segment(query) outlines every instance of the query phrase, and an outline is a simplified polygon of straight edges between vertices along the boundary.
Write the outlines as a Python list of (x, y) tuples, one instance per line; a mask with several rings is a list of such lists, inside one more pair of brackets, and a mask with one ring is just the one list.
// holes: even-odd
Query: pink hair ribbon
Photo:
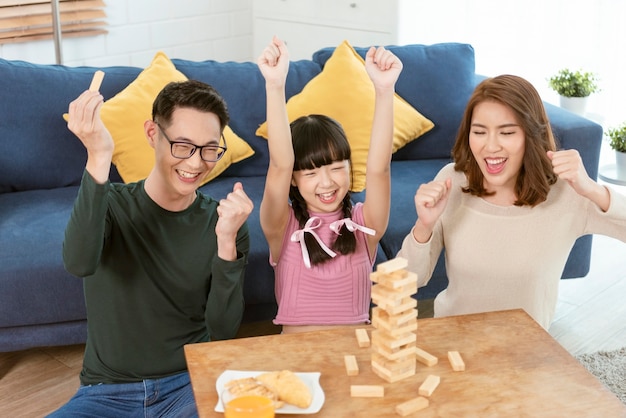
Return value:
[(320, 237), (316, 234), (314, 230), (320, 227), (322, 223), (321, 219), (314, 216), (309, 218), (305, 225), (303, 229), (297, 230), (291, 235), (291, 242), (300, 242), (303, 256), (304, 263), (307, 268), (311, 268), (309, 254), (306, 245), (304, 237), (306, 233), (310, 233), (316, 240), (324, 251), (330, 256), (334, 258), (337, 254), (324, 244)]
[(340, 231), (343, 225), (345, 225), (347, 229), (351, 232), (358, 230), (366, 234), (371, 235), (375, 235), (375, 230), (358, 224), (354, 222), (349, 218), (345, 218), (340, 220), (332, 222), (329, 227), (334, 232), (338, 235), (340, 234)]

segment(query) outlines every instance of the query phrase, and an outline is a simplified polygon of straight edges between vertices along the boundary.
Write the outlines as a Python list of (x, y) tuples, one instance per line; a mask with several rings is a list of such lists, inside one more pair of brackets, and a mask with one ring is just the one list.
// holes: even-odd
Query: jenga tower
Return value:
[(372, 355), (371, 362), (373, 371), (379, 376), (388, 382), (395, 382), (414, 375), (416, 368), (416, 356), (417, 300), (411, 297), (417, 292), (417, 275), (406, 270), (408, 263), (406, 259), (398, 257), (378, 265), (376, 271), (371, 274), (370, 279), (375, 283), (372, 288), (372, 300), (377, 305), (372, 311), (372, 325), (377, 329), (372, 332)]

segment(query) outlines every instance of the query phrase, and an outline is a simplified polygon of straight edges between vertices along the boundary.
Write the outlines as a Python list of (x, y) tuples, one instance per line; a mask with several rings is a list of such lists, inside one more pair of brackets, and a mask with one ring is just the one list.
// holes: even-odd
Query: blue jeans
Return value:
[(197, 417), (198, 415), (188, 372), (183, 372), (166, 378), (145, 380), (136, 383), (84, 385), (80, 387), (75, 395), (62, 407), (48, 416), (56, 418), (76, 417), (113, 418), (139, 417), (143, 418), (162, 417)]

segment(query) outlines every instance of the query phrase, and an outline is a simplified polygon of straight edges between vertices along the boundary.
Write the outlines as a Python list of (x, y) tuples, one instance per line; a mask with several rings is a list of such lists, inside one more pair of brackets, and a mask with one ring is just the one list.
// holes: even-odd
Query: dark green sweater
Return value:
[(218, 258), (215, 226), (218, 218), (216, 210), (218, 202), (198, 192), (195, 202), (183, 212), (170, 212), (160, 207), (145, 194), (143, 181), (127, 185), (111, 183), (100, 185), (85, 171), (71, 217), (66, 228), (63, 255), (66, 268), (72, 274), (83, 278), (88, 322), (88, 336), (81, 379), (82, 384), (137, 382), (147, 378), (159, 378), (187, 370), (183, 349), (184, 344), (234, 337), (243, 315), (243, 277), (249, 246), (247, 224), (240, 229), (237, 240), (238, 257), (237, 261), (225, 261)]

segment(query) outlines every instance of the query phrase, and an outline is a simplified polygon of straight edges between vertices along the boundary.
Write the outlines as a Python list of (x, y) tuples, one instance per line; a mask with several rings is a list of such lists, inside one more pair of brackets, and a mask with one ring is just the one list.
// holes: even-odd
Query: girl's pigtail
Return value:
[[(338, 253), (343, 254), (348, 254), (353, 253), (356, 249), (356, 241), (355, 234), (349, 231), (345, 225), (343, 225), (340, 232), (331, 248)], [(343, 218), (352, 218), (352, 205), (350, 193), (349, 191), (344, 198), (342, 204)]]
[[(321, 247), (315, 238), (310, 234), (306, 233), (304, 236), (305, 241), (309, 254), (311, 265), (321, 264), (332, 259)], [(301, 229), (304, 227), (310, 216), (306, 208), (306, 204), (303, 199), (297, 188), (292, 186), (290, 195), (295, 216)]]

